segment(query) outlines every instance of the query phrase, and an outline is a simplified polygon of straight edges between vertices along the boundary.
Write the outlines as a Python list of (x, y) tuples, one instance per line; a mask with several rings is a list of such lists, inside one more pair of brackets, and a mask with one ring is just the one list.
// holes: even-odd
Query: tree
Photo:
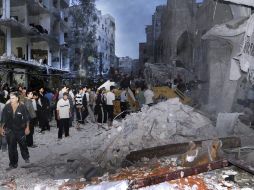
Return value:
[(96, 71), (95, 65), (93, 60), (97, 57), (96, 36), (96, 23), (97, 18), (95, 4), (95, 0), (76, 0), (74, 4), (70, 7), (69, 12), (72, 21), (72, 25), (70, 31), (70, 36), (69, 41), (71, 52), (71, 58), (73, 65), (72, 69), (75, 71), (84, 71), (79, 73), (79, 77), (82, 78), (90, 77), (94, 75)]

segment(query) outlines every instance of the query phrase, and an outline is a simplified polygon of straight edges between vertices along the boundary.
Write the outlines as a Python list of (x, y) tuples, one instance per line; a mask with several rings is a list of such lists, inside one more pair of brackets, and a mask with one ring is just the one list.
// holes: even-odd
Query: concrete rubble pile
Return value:
[(145, 80), (147, 84), (150, 84), (154, 86), (161, 86), (162, 84), (166, 85), (168, 82), (172, 82), (172, 79), (176, 77), (176, 74), (187, 77), (189, 81), (190, 80), (195, 78), (190, 73), (190, 72), (183, 68), (179, 67), (175, 67), (169, 64), (164, 64), (158, 63), (152, 64), (154, 63), (146, 63), (145, 65), (144, 74)]
[[(237, 190), (239, 189), (250, 190), (254, 184), (254, 180), (251, 174), (238, 169), (233, 166), (232, 167), (224, 168), (220, 169), (186, 177), (164, 182), (156, 185), (147, 186), (142, 188), (135, 188), (133, 189), (146, 190), (166, 190), (170, 189), (199, 190), (207, 189), (222, 190), (233, 189)], [(97, 185), (88, 185), (83, 189), (88, 190), (102, 189), (101, 190), (107, 189), (126, 190), (131, 186), (133, 180), (139, 179), (143, 179), (156, 176), (162, 176), (166, 173), (175, 171), (183, 169), (180, 165), (179, 167), (176, 162), (177, 158), (173, 157), (164, 157), (160, 158), (154, 158), (152, 159), (144, 158), (140, 161), (136, 163), (131, 167), (127, 168), (118, 169), (116, 173), (112, 174), (107, 173), (100, 177), (94, 178), (91, 183)]]
[(192, 140), (202, 140), (232, 136), (236, 135), (245, 137), (253, 132), (248, 126), (240, 122), (238, 116), (242, 114), (236, 113), (220, 113), (217, 119), (216, 126), (208, 117), (189, 106), (181, 103), (178, 98), (175, 98), (162, 102), (150, 107), (144, 106), (140, 112), (129, 114), (125, 119), (120, 122), (116, 121), (112, 124), (116, 127), (112, 129), (109, 138), (111, 138), (111, 143), (107, 144), (102, 155), (100, 155), (101, 163), (103, 167), (120, 166), (126, 155), (133, 151), (140, 150), (147, 148), (154, 147), (162, 145), (179, 143), (188, 142)]
[(121, 123), (115, 121), (113, 126), (117, 127), (118, 135), (113, 138), (112, 144), (106, 149), (106, 155), (104, 159), (105, 163), (111, 163), (112, 165), (116, 165), (120, 164), (122, 160), (129, 152), (142, 149), (161, 145), (178, 143), (183, 142), (189, 142), (190, 140), (205, 139), (213, 138), (217, 136), (215, 129), (210, 120), (206, 117), (197, 112), (192, 108), (179, 102), (177, 97), (150, 107), (146, 106), (142, 108), (141, 112), (129, 114)]
[(166, 82), (165, 81), (169, 80), (170, 76), (171, 76), (171, 72), (173, 69), (170, 65), (166, 64), (155, 64), (147, 63), (146, 62), (144, 71), (144, 75), (146, 82), (146, 83), (151, 84), (154, 86), (158, 84), (162, 84)]

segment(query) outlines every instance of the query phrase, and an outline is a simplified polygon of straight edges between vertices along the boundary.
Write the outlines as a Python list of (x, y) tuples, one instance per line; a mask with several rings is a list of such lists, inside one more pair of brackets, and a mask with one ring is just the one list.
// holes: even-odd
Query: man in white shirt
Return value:
[(82, 106), (83, 108), (82, 99), (83, 88), (80, 88), (78, 93), (76, 94), (75, 99), (76, 116), (77, 123), (77, 127), (78, 129), (80, 128), (80, 124), (84, 123), (82, 112)]
[(63, 129), (65, 133), (65, 137), (68, 137), (69, 135), (69, 126), (70, 110), (70, 103), (68, 99), (68, 93), (66, 92), (64, 93), (63, 94), (63, 98), (60, 99), (57, 104), (57, 118), (59, 122), (58, 139), (62, 139)]
[(125, 112), (127, 109), (127, 92), (125, 88), (123, 88), (121, 94), (120, 99), (121, 97), (120, 102), (121, 112), (124, 112), (122, 114), (122, 118), (125, 118), (126, 114)]
[(145, 104), (148, 105), (152, 105), (154, 102), (153, 97), (154, 99), (154, 92), (152, 91), (150, 86), (148, 86), (144, 93), (145, 100)]
[(107, 108), (108, 120), (108, 126), (111, 127), (112, 125), (114, 114), (114, 103), (115, 99), (114, 88), (115, 88), (114, 86), (110, 86), (110, 92), (107, 92), (106, 95), (106, 104)]

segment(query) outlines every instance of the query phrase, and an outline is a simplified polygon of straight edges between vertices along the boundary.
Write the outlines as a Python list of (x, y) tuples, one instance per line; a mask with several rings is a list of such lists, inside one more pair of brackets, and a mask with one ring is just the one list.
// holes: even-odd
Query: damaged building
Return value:
[[(152, 24), (146, 27), (147, 42), (141, 43), (139, 49), (140, 54), (139, 61), (126, 57), (119, 57), (118, 69), (124, 74), (138, 75), (140, 67), (144, 69), (144, 75), (149, 89), (134, 89), (131, 81), (128, 90), (116, 90), (106, 94), (109, 102), (111, 93), (114, 103), (106, 108), (115, 108), (114, 118), (109, 126), (105, 120), (107, 112), (104, 108), (104, 98), (100, 91), (95, 102), (102, 114), (90, 111), (91, 103), (87, 99), (87, 91), (81, 104), (89, 104), (85, 122), (69, 129), (70, 136), (65, 138), (57, 139), (58, 130), (62, 126), (55, 120), (51, 121), (52, 126), (50, 130), (42, 134), (35, 130), (34, 141), (38, 147), (28, 148), (31, 156), (30, 164), (20, 159), (18, 167), (12, 170), (0, 173), (0, 188), (45, 190), (45, 189), (115, 190), (248, 190), (252, 190), (254, 186), (254, 157), (253, 108), (254, 92), (251, 87), (254, 83), (253, 65), (254, 47), (253, 43), (254, 19), (253, 12), (254, 0), (205, 0), (201, 2), (194, 0), (168, 0), (166, 5), (158, 6), (152, 18)], [(44, 37), (50, 35), (51, 28), (47, 28), (44, 20), (38, 25), (30, 26), (44, 33), (36, 37), (33, 30), (22, 32), (30, 40), (26, 51), (19, 54), (20, 48), (13, 49), (13, 39), (4, 49), (2, 58), (10, 59), (4, 62), (2, 69), (16, 68), (23, 69), (37, 68), (44, 75), (53, 72), (61, 72), (65, 67), (60, 60), (58, 68), (49, 53), (59, 46), (51, 38), (50, 42)], [(96, 37), (98, 56), (101, 59), (97, 67), (101, 66), (101, 74), (106, 74), (113, 61), (114, 51), (115, 27), (113, 18), (107, 14), (106, 18), (99, 12), (99, 17), (96, 21), (97, 29)], [(0, 171), (4, 171), (8, 162), (8, 153), (0, 156)], [(8, 31), (13, 28), (6, 26), (2, 26), (2, 36), (12, 37)], [(186, 90), (181, 90), (174, 82), (180, 78), (184, 81)], [(47, 41), (51, 48), (45, 48), (45, 54), (35, 54), (35, 48), (39, 53)], [(60, 8), (65, 5), (63, 1), (52, 1), (59, 3)], [(98, 120), (101, 115), (101, 123), (93, 120), (95, 115)], [(80, 44), (78, 42), (72, 50), (76, 51)], [(107, 81), (102, 87), (116, 82)], [(122, 107), (125, 103), (130, 106), (127, 110)], [(60, 46), (64, 35), (60, 32)], [(86, 111), (86, 105), (79, 109)], [(195, 84), (187, 89), (189, 83)], [(152, 94), (148, 99), (146, 93)], [(140, 101), (143, 97), (147, 102)], [(54, 20), (56, 15), (50, 15)], [(7, 7), (5, 1), (2, 6)], [(80, 72), (81, 67), (75, 69)], [(12, 71), (12, 75), (19, 74)]]
[(35, 0), (1, 0), (0, 15), (0, 50), (1, 80), (4, 83), (8, 83), (12, 86), (21, 85), (28, 87), (35, 87), (39, 85), (59, 85), (64, 74), (69, 72), (69, 54), (67, 44), (65, 43), (68, 29), (68, 16), (64, 10), (69, 6), (69, 0), (43, 0), (39, 1)]
[[(168, 79), (174, 79), (179, 73), (186, 83), (193, 81), (199, 82), (198, 87), (198, 93), (195, 93), (196, 98), (206, 111), (215, 113), (235, 111), (242, 112), (248, 103), (245, 99), (251, 100), (252, 87), (252, 68), (251, 59), (252, 46), (250, 42), (252, 38), (252, 17), (251, 15), (253, 10), (251, 2), (247, 1), (227, 0), (223, 1), (205, 0), (200, 4), (195, 1), (183, 0), (169, 0), (161, 16), (161, 30), (157, 41), (153, 46), (155, 55), (149, 50), (152, 43), (157, 38), (151, 38), (151, 33), (149, 27), (154, 28), (154, 25), (147, 27), (147, 42), (140, 45), (140, 60), (147, 63), (149, 77), (154, 77), (154, 81), (150, 80), (148, 81), (161, 84)], [(163, 79), (155, 74), (150, 74), (154, 64), (163, 65), (161, 70), (168, 70)], [(241, 46), (245, 45), (245, 49)]]

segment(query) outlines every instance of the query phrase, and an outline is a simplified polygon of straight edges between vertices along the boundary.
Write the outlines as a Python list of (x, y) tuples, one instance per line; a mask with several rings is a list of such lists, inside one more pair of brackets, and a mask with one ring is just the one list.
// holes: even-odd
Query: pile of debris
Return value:
[[(92, 180), (92, 184), (90, 183), (89, 185), (84, 183), (82, 187), (77, 189), (91, 190), (95, 190), (99, 189), (104, 190), (108, 189), (115, 190), (125, 190), (129, 189), (150, 190), (166, 190), (170, 189), (193, 190), (193, 189), (197, 190), (214, 189), (218, 190), (239, 189), (249, 190), (253, 187), (254, 183), (253, 176), (248, 173), (238, 169), (232, 166), (231, 167), (214, 170), (210, 167), (210, 171), (196, 175), (193, 175), (185, 177), (184, 168), (177, 166), (176, 158), (172, 157), (165, 157), (159, 159), (155, 158), (150, 160), (146, 158), (142, 161), (137, 164), (141, 166), (136, 165), (129, 168), (119, 169), (115, 174), (111, 174), (107, 173), (101, 177), (97, 177)], [(162, 178), (166, 176), (176, 177), (176, 175), (172, 175), (169, 173), (175, 173), (177, 170), (181, 172), (181, 177), (177, 178), (174, 180), (166, 180), (161, 183), (157, 182)], [(61, 189), (67, 189), (67, 187), (78, 187), (76, 186), (83, 183), (79, 181), (77, 182), (69, 182), (62, 184)], [(155, 177), (159, 180), (156, 182)], [(152, 185), (148, 186), (149, 182)]]
[(110, 164), (114, 166), (119, 166), (127, 154), (132, 151), (168, 144), (172, 144), (182, 142), (188, 142), (192, 140), (203, 139), (209, 139), (218, 136), (214, 126), (208, 118), (196, 112), (193, 108), (181, 103), (177, 97), (150, 107), (146, 106), (142, 108), (141, 112), (129, 114), (122, 122), (114, 121), (115, 131), (116, 135), (112, 131), (113, 140), (101, 156), (101, 158), (106, 164)]

